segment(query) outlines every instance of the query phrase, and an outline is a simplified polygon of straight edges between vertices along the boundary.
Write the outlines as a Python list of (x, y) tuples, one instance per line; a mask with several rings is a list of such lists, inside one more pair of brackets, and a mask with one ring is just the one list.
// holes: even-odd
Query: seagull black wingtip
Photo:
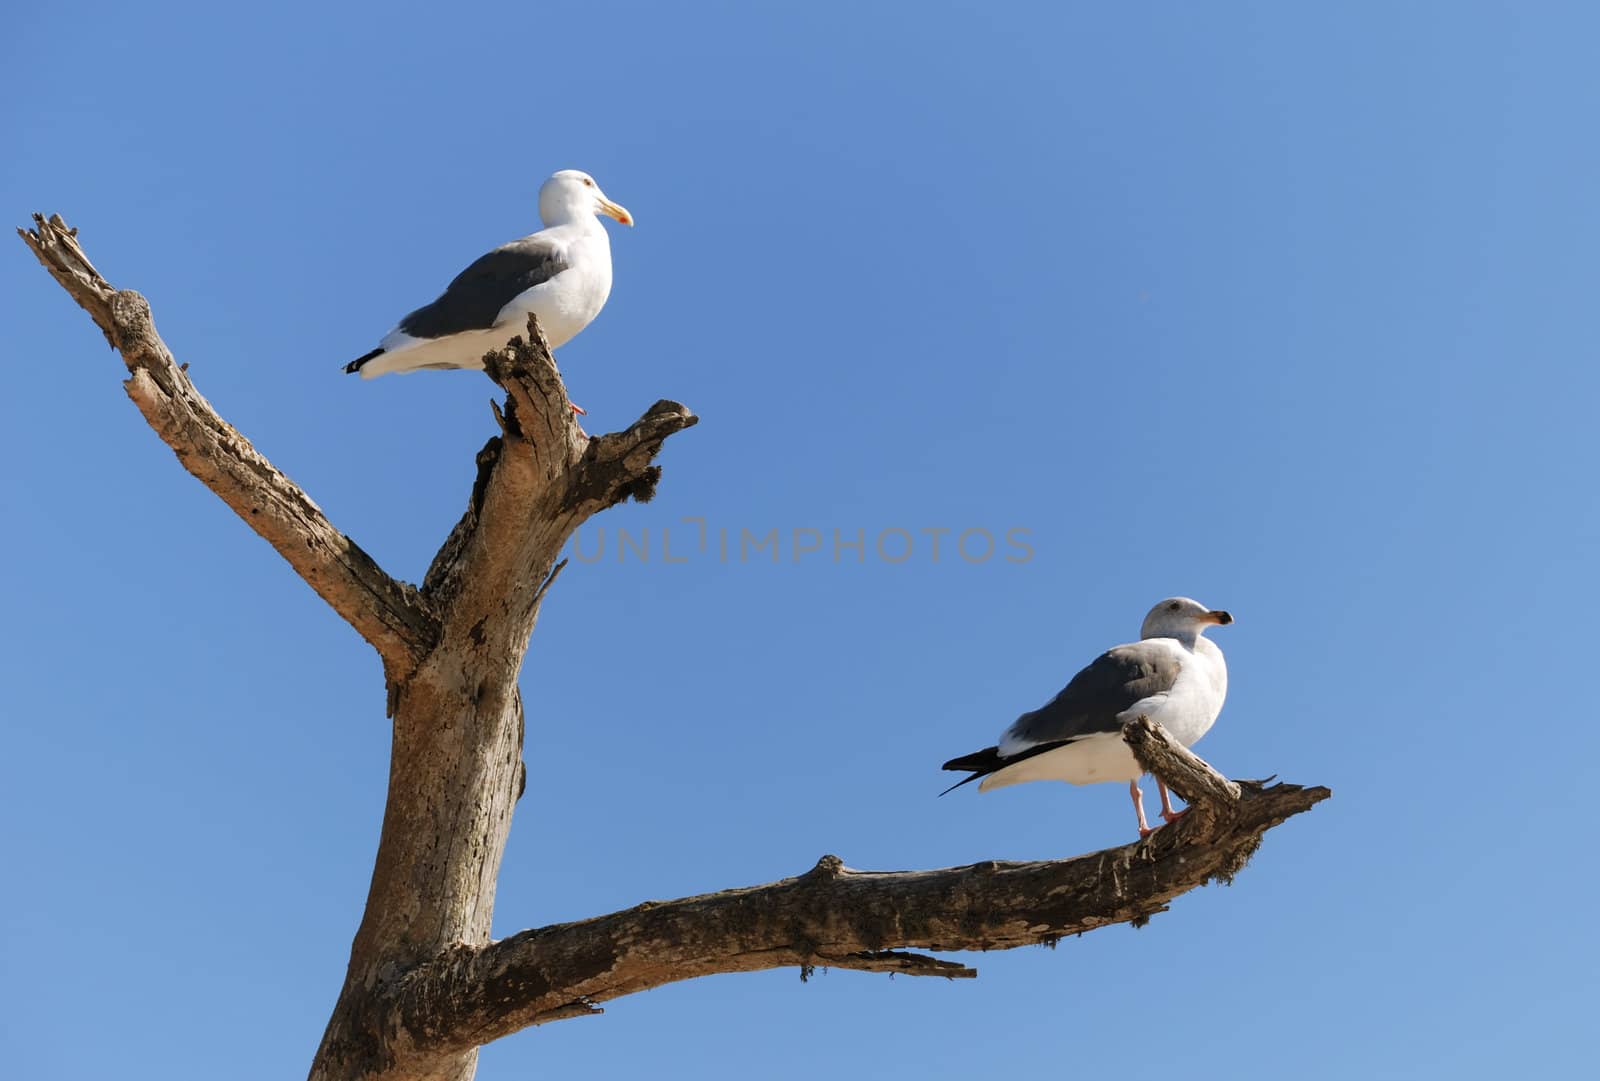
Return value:
[(348, 374), (357, 374), (366, 363), (386, 352), (384, 348), (379, 347), (345, 365), (343, 371)]
[(940, 797), (960, 787), (995, 771), (1002, 764), (996, 747), (991, 747), (947, 761), (941, 768), (945, 770), (958, 771), (972, 771), (971, 775), (956, 783), (939, 793)]
[(946, 794), (973, 781), (978, 780), (987, 774), (984, 773), (974, 773), (955, 783), (939, 793), (937, 797), (941, 797)]
[(941, 770), (986, 772), (999, 768), (1001, 760), (997, 747), (991, 746), (982, 750), (951, 759), (942, 765)]

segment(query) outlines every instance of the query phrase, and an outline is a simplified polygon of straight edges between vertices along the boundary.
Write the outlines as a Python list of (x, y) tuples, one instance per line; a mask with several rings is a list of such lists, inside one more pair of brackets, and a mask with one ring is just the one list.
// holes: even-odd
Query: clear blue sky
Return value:
[[(1584, 824), (1600, 751), (1591, 685), (1597, 549), (1595, 303), (1600, 232), (1596, 9), (1589, 5), (1440, 4), (142, 5), (26, 0), (9, 8), (0, 52), (1, 204), (19, 226), (34, 209), (65, 214), (108, 277), (151, 298), (160, 330), (212, 401), (393, 573), (416, 581), (465, 502), (493, 388), (471, 372), (354, 381), (338, 370), (485, 247), (534, 228), (537, 184), (558, 167), (586, 168), (639, 222), (614, 234), (616, 286), (604, 315), (559, 357), (593, 431), (622, 427), (659, 396), (690, 403), (704, 423), (669, 444), (659, 499), (605, 515), (607, 558), (570, 567), (548, 599), (524, 672), (530, 777), (501, 875), (496, 933), (804, 871), (825, 851), (879, 870), (1072, 855), (1130, 839), (1125, 792), (1044, 784), (936, 800), (944, 758), (980, 747), (1173, 592), (1229, 609), (1230, 700), (1200, 751), (1226, 773), (1331, 785), (1336, 798), (1276, 831), (1234, 887), (1199, 890), (1140, 932), (1118, 927), (1045, 949), (978, 956), (976, 983), (774, 972), (677, 984), (489, 1047), (481, 1077), (812, 1078), (820, 1060), (843, 1077), (1042, 1076), (1384, 1078), (1557, 1076), (1589, 1069), (1597, 938), (1582, 910), (1599, 885)], [(378, 662), (270, 550), (178, 466), (123, 396), (120, 361), (15, 241), (1, 261), (4, 638), (2, 1074), (32, 1079), (300, 1076), (339, 986), (377, 843), (388, 743)], [(930, 556), (929, 529), (988, 530), (1002, 543), (987, 562)], [(689, 516), (736, 538), (728, 560), (689, 550)], [(784, 536), (780, 561), (737, 558), (738, 529)], [(616, 528), (651, 531), (651, 561), (615, 559)], [(891, 528), (912, 533), (912, 558), (892, 565), (872, 549)], [(865, 561), (832, 558), (832, 530), (869, 538)], [(624, 626), (645, 643), (625, 659), (595, 643)], [(824, 552), (792, 558), (793, 530), (821, 530)], [(1025, 529), (1032, 559), (1005, 562), (1008, 529)], [(662, 563), (661, 529), (688, 561)]]

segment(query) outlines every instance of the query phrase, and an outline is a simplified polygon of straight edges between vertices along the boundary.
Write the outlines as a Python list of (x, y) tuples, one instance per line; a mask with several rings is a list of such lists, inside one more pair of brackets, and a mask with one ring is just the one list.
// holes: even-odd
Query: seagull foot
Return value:
[(1165, 822), (1169, 824), (1175, 821), (1187, 812), (1187, 808), (1181, 812), (1175, 811), (1172, 805), (1170, 792), (1167, 785), (1157, 777), (1158, 786), (1162, 804), (1161, 815)]
[(569, 406), (574, 414), (577, 415), (587, 416), (588, 415), (586, 410), (577, 404), (569, 402)]
[(1148, 837), (1153, 830), (1149, 827), (1142, 801), (1142, 791), (1138, 788), (1137, 778), (1129, 783), (1130, 796), (1135, 807), (1137, 823), (1141, 839)]

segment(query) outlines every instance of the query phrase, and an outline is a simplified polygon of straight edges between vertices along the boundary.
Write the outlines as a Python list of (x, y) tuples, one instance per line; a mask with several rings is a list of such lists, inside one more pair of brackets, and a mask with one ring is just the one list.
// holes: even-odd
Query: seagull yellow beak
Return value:
[(1227, 611), (1213, 610), (1200, 617), (1200, 621), (1204, 623), (1209, 623), (1221, 626), (1228, 625), (1233, 622), (1233, 617)]
[(600, 212), (615, 219), (620, 223), (631, 227), (634, 223), (633, 217), (627, 209), (622, 206), (611, 201), (603, 196), (598, 196), (598, 203)]

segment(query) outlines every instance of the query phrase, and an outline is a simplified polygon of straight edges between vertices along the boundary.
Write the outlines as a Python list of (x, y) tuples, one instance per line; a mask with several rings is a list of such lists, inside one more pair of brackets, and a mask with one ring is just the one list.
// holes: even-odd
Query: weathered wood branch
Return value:
[(206, 403), (158, 336), (143, 296), (114, 289), (89, 262), (65, 222), (38, 217), (23, 238), (52, 275), (94, 319), (128, 366), (127, 392), (183, 464), (273, 545), (324, 599), (374, 645), (384, 660), (394, 727), (389, 792), (371, 886), (341, 992), (311, 1071), (312, 1081), (469, 1081), (479, 1045), (530, 1025), (599, 1012), (602, 1001), (697, 976), (796, 965), (805, 977), (818, 967), (956, 978), (977, 975), (968, 965), (911, 951), (991, 950), (1039, 944), (1117, 923), (1141, 924), (1186, 890), (1237, 874), (1271, 827), (1329, 797), (1328, 789), (1227, 780), (1142, 717), (1123, 733), (1141, 763), (1191, 803), (1189, 815), (1136, 843), (1066, 860), (980, 864), (929, 871), (861, 872), (828, 855), (804, 875), (773, 883), (660, 903), (489, 941), (499, 864), (522, 781), (523, 705), (516, 682), (543, 597), (562, 566), (555, 561), (568, 538), (589, 516), (627, 499), (649, 500), (661, 476), (654, 459), (667, 437), (697, 422), (686, 407), (660, 400), (624, 431), (589, 438), (576, 424), (559, 372), (537, 325), (485, 359), (485, 370), (507, 397), (492, 409), (499, 432), (481, 450), (467, 509), (438, 552), (420, 590), (391, 579)]
[(1184, 820), (1195, 820), (1201, 832), (1210, 832), (1220, 823), (1225, 823), (1239, 805), (1243, 782), (1234, 782), (1224, 777), (1186, 747), (1173, 740), (1149, 718), (1141, 715), (1124, 726), (1123, 736), (1140, 765), (1148, 772), (1161, 779), (1190, 805)]
[(523, 706), (516, 682), (541, 602), (558, 569), (556, 560), (569, 535), (592, 514), (629, 498), (650, 499), (661, 472), (652, 462), (667, 437), (696, 423), (694, 415), (676, 402), (659, 402), (625, 431), (590, 439), (578, 428), (553, 358), (532, 319), (526, 337), (486, 357), (486, 371), (507, 393), (506, 407), (494, 409), (500, 431), (478, 455), (478, 474), (464, 515), (439, 552), (421, 590), (393, 580), (331, 524), (305, 493), (266, 460), (201, 397), (156, 332), (148, 305), (138, 293), (117, 290), (93, 267), (64, 221), (35, 215), (35, 229), (18, 231), (45, 268), (92, 317), (129, 367), (128, 393), (183, 464), (281, 553), (312, 588), (376, 647), (384, 662), (394, 729), (389, 792), (367, 906), (354, 941), (347, 977), (311, 1071), (312, 1078), (390, 1077), (465, 1080), (474, 1072), (475, 1050), (459, 1042), (448, 1056), (410, 1054), (405, 1036), (372, 1024), (390, 991), (405, 974), (451, 950), (487, 945), (499, 868), (515, 802), (523, 789)]
[(587, 436), (578, 425), (557, 368), (535, 318), (530, 315), (527, 336), (514, 338), (505, 349), (486, 355), (486, 373), (507, 392), (506, 408), (493, 408), (502, 435), (491, 438), (478, 455), (478, 475), (465, 513), (440, 549), (424, 579), (423, 595), (443, 610), (456, 600), (464, 582), (494, 577), (514, 566), (529, 574), (540, 569), (529, 554), (549, 547), (529, 527), (548, 528), (567, 536), (591, 515), (631, 498), (644, 503), (652, 498), (662, 471), (651, 462), (667, 437), (698, 422), (683, 404), (659, 400), (626, 430), (597, 437)]
[(500, 860), (523, 779), (523, 714), (517, 679), (546, 588), (558, 569), (557, 559), (568, 538), (589, 516), (629, 498), (650, 499), (661, 471), (652, 461), (666, 438), (698, 420), (681, 404), (659, 401), (625, 431), (590, 438), (579, 428), (549, 348), (531, 316), (526, 335), (485, 356), (485, 372), (506, 392), (505, 406), (493, 409), (499, 431), (477, 455), (478, 472), (465, 512), (434, 559), (421, 593), (441, 618), (437, 644), (421, 666), (393, 692), (394, 740), (388, 799), (372, 884), (344, 988), (312, 1070), (312, 1079), (470, 1077), (475, 1045), (456, 1041), (442, 1058), (416, 1054), (380, 1019), (381, 1005), (406, 973), (455, 950), (487, 945)]
[(1330, 796), (1327, 788), (1230, 782), (1146, 721), (1129, 727), (1146, 763), (1195, 808), (1209, 807), (1213, 815), (1191, 814), (1141, 841), (1072, 859), (1034, 862), (993, 862), (929, 871), (869, 872), (851, 870), (830, 855), (804, 875), (760, 886), (643, 905), (597, 918), (522, 932), (484, 948), (454, 948), (407, 974), (374, 1021), (385, 1030), (403, 1032), (418, 1055), (444, 1054), (488, 1042), (527, 1026), (595, 1012), (606, 1000), (697, 976), (789, 966), (845, 968), (957, 977), (977, 974), (963, 964), (902, 952), (1006, 949), (1046, 943), (1116, 923), (1142, 924), (1180, 894), (1214, 880), (1232, 880), (1258, 846), (1265, 831)]
[(137, 292), (117, 290), (94, 268), (76, 241), (76, 233), (58, 217), (34, 216), (35, 229), (18, 231), (33, 253), (64, 289), (92, 317), (129, 368), (125, 389), (157, 434), (169, 445), (185, 468), (207, 486), (290, 563), (294, 570), (377, 650), (391, 679), (403, 678), (430, 651), (438, 633), (438, 618), (414, 587), (389, 577), (356, 543), (335, 528), (309, 496), (263, 456), (213, 409), (175, 360), (155, 330), (148, 302)]

